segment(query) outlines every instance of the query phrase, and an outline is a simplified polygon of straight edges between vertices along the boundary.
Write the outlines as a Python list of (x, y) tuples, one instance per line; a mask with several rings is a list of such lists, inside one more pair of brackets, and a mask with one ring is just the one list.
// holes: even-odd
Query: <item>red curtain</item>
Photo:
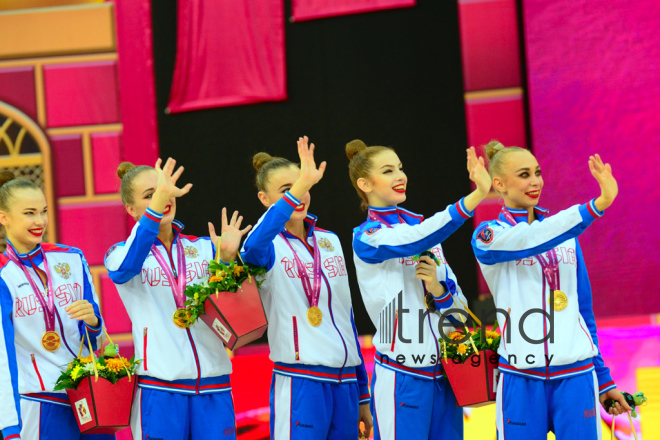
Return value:
[(292, 0), (292, 13), (294, 21), (301, 21), (333, 16), (375, 11), (377, 10), (404, 7), (410, 7), (416, 5), (416, 0)]
[(283, 0), (238, 1), (218, 0), (178, 0), (178, 35), (176, 61), (168, 110), (172, 113), (209, 108), (283, 100), (287, 98), (286, 85), (284, 39), (284, 11)]

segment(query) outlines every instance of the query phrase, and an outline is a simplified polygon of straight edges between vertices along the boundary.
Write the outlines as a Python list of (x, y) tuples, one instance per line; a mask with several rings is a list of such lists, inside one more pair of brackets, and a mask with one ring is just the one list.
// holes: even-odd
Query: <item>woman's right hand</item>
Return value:
[(298, 152), (300, 159), (300, 176), (289, 191), (295, 198), (299, 200), (317, 183), (322, 179), (327, 164), (324, 160), (317, 168), (314, 158), (314, 144), (308, 145), (308, 137), (305, 136), (297, 140)]
[(154, 167), (158, 175), (158, 179), (156, 189), (152, 197), (152, 201), (150, 204), (150, 208), (161, 214), (172, 198), (180, 197), (188, 193), (193, 184), (187, 183), (182, 189), (176, 186), (177, 181), (183, 172), (185, 167), (181, 166), (174, 172), (176, 162), (173, 158), (168, 158), (164, 166), (161, 168), (162, 161), (159, 157)]
[(487, 197), (491, 187), (492, 181), (488, 172), (486, 169), (483, 157), (477, 157), (476, 152), (474, 147), (470, 147), (467, 151), (467, 167), (470, 179), (474, 182), (477, 188), (472, 193), (465, 197), (464, 204), (469, 211), (473, 211), (480, 202)]
[(598, 153), (593, 156), (589, 156), (589, 168), (593, 177), (595, 178), (599, 185), (601, 190), (601, 195), (595, 201), (596, 208), (600, 211), (603, 211), (611, 205), (618, 194), (618, 185), (616, 180), (613, 176), (610, 164), (604, 164)]

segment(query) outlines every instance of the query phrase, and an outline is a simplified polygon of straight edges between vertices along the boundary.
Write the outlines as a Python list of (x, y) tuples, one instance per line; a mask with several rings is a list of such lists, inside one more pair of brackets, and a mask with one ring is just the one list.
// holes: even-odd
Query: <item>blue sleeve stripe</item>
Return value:
[(603, 217), (604, 213), (605, 212), (600, 211), (596, 208), (595, 201), (595, 199), (593, 199), (586, 205), (588, 209), (590, 214), (595, 218)]
[(455, 205), (451, 205), (450, 210), (453, 209), (459, 219), (457, 219), (452, 216), (452, 220), (439, 229), (427, 236), (415, 242), (408, 243), (403, 245), (380, 245), (375, 247), (363, 242), (359, 237), (361, 234), (356, 235), (353, 241), (353, 247), (355, 252), (361, 260), (371, 264), (377, 264), (390, 259), (399, 258), (403, 258), (418, 254), (437, 245), (442, 242), (460, 227), (464, 221), (458, 214)]
[(289, 191), (286, 191), (283, 197), (287, 203), (293, 207), (294, 209), (302, 203), (294, 197)]
[[(0, 320), (2, 324), (2, 334), (4, 341), (4, 350), (6, 354), (7, 367), (9, 371), (11, 388), (13, 392), (13, 396), (16, 414), (16, 423), (19, 427), (19, 433), (21, 424), (20, 399), (18, 384), (18, 372), (16, 354), (13, 321), (12, 323), (13, 301), (10, 292), (4, 280), (0, 277)], [(5, 435), (9, 435), (11, 431), (6, 428), (2, 431)], [(10, 397), (8, 396), (1, 396), (4, 398)]]
[(517, 260), (540, 254), (546, 252), (567, 240), (578, 236), (588, 227), (590, 223), (582, 222), (564, 233), (532, 248), (510, 251), (483, 250), (478, 247), (476, 237), (482, 228), (478, 228), (473, 236), (471, 243), (476, 257), (479, 262), (486, 265), (491, 265), (504, 262)]
[(462, 197), (456, 205), (458, 210), (462, 217), (466, 218), (467, 219), (471, 218), (474, 214), (474, 209), (473, 211), (469, 211), (466, 207), (464, 203), (464, 198), (463, 199)]
[(144, 215), (140, 218), (139, 223), (143, 226), (153, 229), (158, 230), (160, 226), (160, 223), (162, 219), (162, 213), (160, 216), (156, 213), (148, 208)]

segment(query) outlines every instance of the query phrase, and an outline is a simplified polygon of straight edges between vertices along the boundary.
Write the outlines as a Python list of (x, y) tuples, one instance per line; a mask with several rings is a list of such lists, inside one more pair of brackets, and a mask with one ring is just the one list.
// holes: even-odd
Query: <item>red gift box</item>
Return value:
[(220, 337), (226, 347), (233, 350), (249, 343), (259, 338), (264, 334), (268, 323), (262, 302), (256, 285), (256, 281), (253, 277), (252, 281), (244, 280), (237, 292), (220, 292), (210, 295), (205, 302), (205, 313), (199, 317)]
[(475, 407), (484, 406), (495, 402), (497, 387), (497, 381), (499, 376), (498, 363), (499, 356), (492, 350), (482, 350), (478, 355), (474, 354), (466, 359), (465, 363), (460, 363), (451, 359), (443, 360), (442, 363), (447, 377), (454, 392), (459, 406), (464, 407)]
[(125, 377), (118, 380), (114, 385), (106, 379), (99, 377), (97, 382), (92, 375), (83, 379), (75, 390), (71, 389), (66, 390), (73, 411), (81, 433), (88, 434), (111, 434), (119, 431), (129, 426), (133, 400), (137, 383), (137, 376)]

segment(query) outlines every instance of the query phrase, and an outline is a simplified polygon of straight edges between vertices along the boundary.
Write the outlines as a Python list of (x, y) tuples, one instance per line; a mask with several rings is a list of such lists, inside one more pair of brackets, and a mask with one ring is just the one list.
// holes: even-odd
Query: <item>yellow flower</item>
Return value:
[(488, 344), (492, 344), (493, 343), (493, 339), (491, 338), (487, 338), (486, 340)]
[(83, 364), (91, 363), (92, 361), (92, 357), (90, 356), (92, 355), (80, 358), (79, 359), (80, 363)]
[(465, 344), (460, 344), (457, 349), (458, 353), (463, 354), (465, 354), (467, 350), (467, 346), (466, 348)]
[(453, 331), (447, 336), (453, 340), (457, 340), (463, 338), (465, 335), (462, 333), (457, 331)]
[(194, 299), (197, 300), (199, 299), (199, 293), (196, 292), (194, 295)]
[(78, 365), (74, 367), (71, 373), (71, 376), (72, 380), (76, 380), (78, 376), (79, 376), (83, 369), (82, 366)]
[(241, 266), (235, 266), (233, 270), (233, 272), (234, 276), (238, 277), (240, 274), (240, 273), (244, 272), (244, 268)]
[(498, 333), (494, 331), (486, 331), (486, 335), (489, 339), (490, 338), (494, 339), (499, 336), (499, 333)]
[(209, 282), (209, 283), (214, 282), (219, 282), (223, 281), (224, 277), (222, 274), (218, 276), (214, 276), (210, 277)]

